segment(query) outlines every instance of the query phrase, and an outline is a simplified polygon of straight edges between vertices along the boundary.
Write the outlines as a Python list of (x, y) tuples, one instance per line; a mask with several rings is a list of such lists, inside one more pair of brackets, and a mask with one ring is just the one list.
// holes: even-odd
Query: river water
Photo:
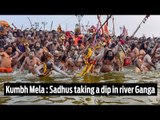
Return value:
[[(0, 74), (0, 105), (160, 105), (160, 72), (158, 71), (151, 71), (147, 73), (143, 74), (139, 74), (135, 73), (133, 68), (123, 68), (125, 69), (121, 72), (114, 72), (110, 73), (102, 74), (98, 76), (86, 76), (83, 78), (74, 78), (72, 79), (63, 77), (58, 75), (54, 77), (41, 78), (33, 76), (29, 74), (24, 73), (22, 74), (15, 73), (11, 74)], [(15, 83), (19, 82), (28, 83), (157, 83), (158, 85), (158, 95), (156, 96), (4, 96), (4, 83), (8, 83)]]

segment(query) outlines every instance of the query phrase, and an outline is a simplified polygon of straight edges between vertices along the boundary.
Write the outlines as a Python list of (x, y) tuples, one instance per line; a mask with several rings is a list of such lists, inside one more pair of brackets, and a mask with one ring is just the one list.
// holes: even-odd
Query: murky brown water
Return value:
[[(51, 77), (45, 78), (39, 78), (24, 74), (18, 75), (20, 74), (15, 73), (9, 75), (7, 74), (0, 74), (0, 104), (9, 105), (160, 105), (160, 72), (158, 71), (153, 71), (149, 72), (146, 74), (137, 74), (133, 72), (133, 69), (129, 68), (124, 68), (124, 72), (114, 72), (112, 73), (102, 74), (98, 76), (87, 76), (82, 79), (83, 78), (74, 78), (74, 79), (59, 77), (61, 76), (56, 76), (55, 78)], [(156, 96), (4, 96), (3, 91), (3, 85), (5, 82), (9, 82), (14, 83), (18, 82), (37, 83), (158, 83), (158, 95)]]

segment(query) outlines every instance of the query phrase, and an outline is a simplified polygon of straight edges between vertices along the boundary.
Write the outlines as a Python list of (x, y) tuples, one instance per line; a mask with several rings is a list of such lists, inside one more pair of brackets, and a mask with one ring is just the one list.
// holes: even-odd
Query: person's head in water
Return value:
[(113, 61), (114, 56), (114, 52), (113, 54), (112, 50), (108, 50), (105, 55), (104, 58), (104, 60), (108, 60), (107, 59), (111, 61), (112, 59)]
[(35, 45), (35, 49), (38, 50), (40, 50), (41, 45), (40, 44), (38, 41)]
[(12, 49), (13, 51), (12, 46), (7, 46), (6, 49), (6, 53), (9, 55), (13, 54), (12, 53)]
[(147, 51), (147, 47), (148, 47), (146, 42), (145, 42), (141, 44), (140, 49), (140, 50), (144, 50), (146, 52)]
[(35, 55), (35, 51), (33, 50), (32, 49), (29, 53), (29, 58), (32, 59), (33, 59), (33, 58)]

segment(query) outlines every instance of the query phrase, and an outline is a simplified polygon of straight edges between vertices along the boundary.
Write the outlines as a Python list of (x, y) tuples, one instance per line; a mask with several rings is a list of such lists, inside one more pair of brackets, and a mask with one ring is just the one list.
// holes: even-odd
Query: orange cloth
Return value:
[(78, 37), (75, 37), (74, 41), (74, 45), (77, 45), (79, 40)]
[(0, 68), (0, 73), (9, 73), (13, 72), (13, 68)]

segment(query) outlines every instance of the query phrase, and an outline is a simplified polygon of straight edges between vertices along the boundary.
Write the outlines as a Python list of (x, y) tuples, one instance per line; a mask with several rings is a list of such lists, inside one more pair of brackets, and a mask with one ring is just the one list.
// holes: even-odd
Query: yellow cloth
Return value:
[(86, 65), (85, 66), (82, 70), (80, 74), (76, 75), (79, 76), (82, 77), (80, 76), (85, 76), (86, 74), (90, 72), (93, 67), (93, 64), (88, 62), (88, 60), (92, 55), (93, 52), (91, 48), (88, 48), (88, 52), (87, 55), (84, 56), (86, 61), (85, 62)]
[(93, 67), (93, 64), (89, 64), (85, 65), (85, 66), (81, 72), (81, 73), (77, 75), (77, 76), (81, 77), (86, 75), (86, 74), (90, 72)]
[(88, 51), (87, 55), (84, 56), (85, 58), (86, 59), (90, 58), (92, 56), (93, 50), (92, 52), (91, 48), (88, 48)]

